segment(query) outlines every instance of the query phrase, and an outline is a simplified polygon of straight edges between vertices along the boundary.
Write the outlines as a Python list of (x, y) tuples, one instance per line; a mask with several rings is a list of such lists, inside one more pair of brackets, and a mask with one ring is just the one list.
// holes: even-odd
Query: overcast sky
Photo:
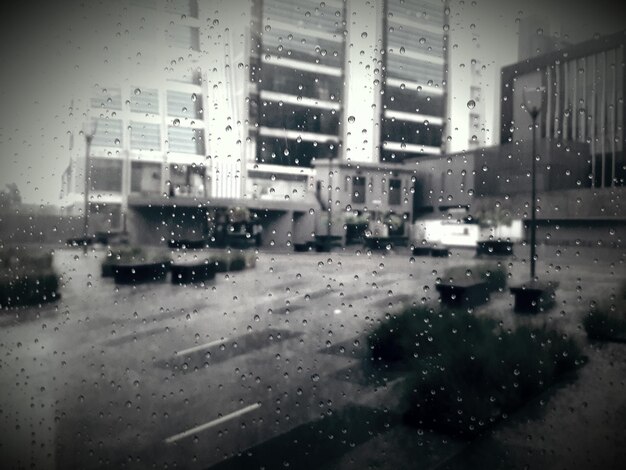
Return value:
[[(95, 50), (102, 51), (108, 37), (113, 38), (119, 10), (111, 8), (111, 14), (89, 19), (79, 1), (42, 1), (23, 2), (3, 12), (0, 65), (2, 72), (0, 83), (0, 186), (16, 181), (26, 203), (58, 203), (61, 175), (68, 162), (67, 148), (68, 140), (67, 106), (85, 63), (84, 57)], [(450, 84), (452, 101), (450, 130), (452, 151), (465, 148), (467, 141), (467, 98), (469, 86), (461, 70), (467, 68), (472, 58), (480, 60), (486, 67), (484, 74), (486, 102), (488, 106), (486, 133), (497, 138), (497, 132), (493, 131), (500, 67), (517, 61), (517, 44), (518, 22), (529, 15), (538, 15), (551, 21), (550, 34), (557, 34), (569, 42), (579, 42), (593, 37), (594, 33), (605, 34), (624, 29), (624, 6), (615, 6), (620, 2), (570, 0), (566, 1), (532, 0), (452, 0)], [(103, 1), (100, 8), (107, 8), (107, 2)]]

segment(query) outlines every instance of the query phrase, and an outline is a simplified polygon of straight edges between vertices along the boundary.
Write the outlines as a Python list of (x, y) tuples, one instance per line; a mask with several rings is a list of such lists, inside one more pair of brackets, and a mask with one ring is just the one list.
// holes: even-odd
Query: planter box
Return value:
[(412, 255), (415, 256), (431, 256), (432, 246), (420, 245), (418, 246), (413, 247), (412, 251)]
[(208, 240), (192, 240), (182, 239), (176, 240), (172, 239), (168, 241), (168, 248), (176, 248), (197, 249), (204, 248), (208, 246), (209, 242)]
[(501, 240), (482, 240), (484, 241), (477, 241), (476, 256), (509, 256), (513, 255), (513, 243), (509, 241)]
[(510, 287), (510, 291), (515, 297), (514, 311), (518, 313), (538, 313), (546, 311), (553, 307), (555, 303), (555, 291), (558, 286), (557, 282), (536, 282), (532, 281), (516, 286)]
[(337, 235), (315, 235), (315, 248), (317, 252), (326, 252), (331, 251), (332, 248), (342, 248), (342, 237)]
[(162, 261), (158, 262), (134, 263), (113, 264), (114, 278), (115, 282), (119, 284), (136, 284), (159, 281), (165, 279), (171, 266), (170, 261)]
[(115, 272), (115, 264), (113, 263), (102, 263), (101, 266), (101, 277), (113, 277)]
[(207, 281), (215, 278), (215, 264), (195, 261), (193, 262), (181, 262), (173, 263), (171, 267), (171, 281), (175, 284), (186, 284)]
[(314, 243), (312, 242), (308, 242), (304, 243), (298, 243), (294, 244), (294, 251), (297, 252), (307, 252), (312, 251), (314, 247)]
[(436, 285), (436, 289), (440, 293), (440, 297), (443, 304), (450, 307), (469, 307), (481, 305), (489, 301), (489, 290), (486, 282), (480, 281), (467, 280), (450, 283), (443, 283)]
[(432, 257), (448, 257), (450, 256), (450, 252), (448, 248), (442, 247), (435, 247), (431, 248), (430, 253)]
[(0, 308), (24, 306), (31, 306), (58, 300), (60, 298), (58, 276), (52, 271), (47, 272), (17, 273), (13, 275), (2, 276), (0, 279)]

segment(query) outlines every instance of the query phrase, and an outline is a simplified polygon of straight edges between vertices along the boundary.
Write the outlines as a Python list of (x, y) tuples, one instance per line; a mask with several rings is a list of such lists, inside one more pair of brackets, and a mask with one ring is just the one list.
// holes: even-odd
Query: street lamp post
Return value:
[(523, 96), (524, 106), (532, 121), (532, 148), (531, 171), (531, 214), (530, 237), (530, 275), (531, 281), (535, 279), (536, 265), (536, 162), (537, 158), (536, 145), (536, 136), (537, 120), (543, 108), (543, 99), (544, 87), (537, 87), (531, 94), (527, 94), (526, 89), (523, 90)]
[(329, 157), (329, 168), (328, 191), (328, 203), (329, 205), (327, 213), (327, 243), (330, 248), (330, 241), (332, 233), (332, 206), (333, 201), (332, 188), (333, 166), (333, 159), (331, 154)]
[(97, 129), (97, 121), (94, 121), (91, 126), (83, 128), (83, 133), (85, 140), (86, 147), (85, 154), (85, 169), (84, 173), (85, 177), (84, 202), (84, 209), (83, 220), (84, 224), (83, 229), (83, 253), (87, 253), (88, 226), (89, 206), (89, 194), (91, 182), (90, 169), (90, 151), (93, 138), (95, 136)]

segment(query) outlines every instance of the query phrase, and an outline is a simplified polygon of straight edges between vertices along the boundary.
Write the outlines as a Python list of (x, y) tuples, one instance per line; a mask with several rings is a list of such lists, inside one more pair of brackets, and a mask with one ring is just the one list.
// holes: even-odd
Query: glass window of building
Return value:
[(171, 13), (175, 13), (182, 16), (193, 17), (198, 17), (198, 5), (196, 0), (165, 0), (163, 6), (163, 10)]
[(122, 174), (123, 162), (117, 159), (101, 158), (90, 158), (89, 161), (90, 166), (91, 190), (103, 192), (121, 192), (122, 188)]
[(401, 202), (401, 180), (399, 179), (393, 178), (389, 180), (389, 186), (388, 201), (390, 205), (399, 205)]
[(130, 110), (133, 112), (151, 114), (159, 114), (159, 95), (157, 89), (144, 88), (136, 86), (137, 87), (131, 87), (130, 92), (131, 99), (130, 100)]
[(202, 109), (202, 99), (199, 93), (193, 93), (180, 91), (168, 90), (167, 93), (167, 111), (169, 116), (184, 117), (198, 119), (202, 119), (203, 110)]
[(194, 128), (170, 126), (168, 129), (168, 133), (169, 151), (176, 153), (180, 153), (201, 155), (205, 154), (204, 130)]
[(130, 129), (131, 149), (136, 150), (149, 151), (160, 150), (161, 144), (160, 125), (158, 124), (139, 122), (131, 122)]
[(199, 49), (199, 29), (195, 27), (177, 24), (170, 24), (167, 29), (166, 34), (166, 38), (171, 46), (187, 50), (190, 49), (198, 51)]
[(121, 87), (106, 87), (98, 90), (91, 97), (90, 103), (93, 108), (102, 108), (116, 110), (121, 110), (122, 105), (121, 94)]
[(131, 192), (135, 193), (150, 194), (156, 194), (160, 193), (161, 187), (161, 178), (162, 166), (160, 163), (146, 162), (131, 162)]
[(365, 203), (366, 199), (365, 193), (366, 183), (366, 178), (361, 176), (354, 176), (352, 179), (352, 203)]
[(95, 134), (93, 135), (92, 146), (97, 147), (120, 147), (122, 143), (122, 121), (119, 119), (97, 119), (94, 124), (95, 128)]

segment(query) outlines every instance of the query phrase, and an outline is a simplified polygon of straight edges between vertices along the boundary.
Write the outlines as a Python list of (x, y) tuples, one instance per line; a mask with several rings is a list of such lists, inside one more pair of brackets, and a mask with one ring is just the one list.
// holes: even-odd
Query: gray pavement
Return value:
[[(63, 280), (60, 302), (0, 315), (1, 406), (0, 425), (4, 437), (0, 457), (12, 467), (61, 468), (210, 468), (255, 468), (262, 464), (296, 468), (392, 468), (406, 458), (427, 468), (450, 461), (468, 446), (441, 436), (414, 436), (414, 431), (404, 428), (393, 410), (397, 377), (363, 377), (359, 367), (366, 335), (388, 313), (410, 302), (436, 303), (435, 281), (449, 265), (471, 266), (478, 262), (468, 251), (455, 250), (449, 259), (412, 258), (407, 251), (369, 254), (353, 249), (340, 253), (259, 253), (256, 269), (220, 275), (206, 285), (178, 286), (165, 283), (118, 287), (109, 279), (100, 278), (100, 263), (106, 252), (99, 249), (85, 256), (74, 250), (58, 250), (54, 259)], [(539, 275), (560, 280), (557, 305), (550, 313), (531, 318), (512, 315), (512, 298), (507, 292), (495, 295), (489, 305), (476, 310), (476, 314), (496, 316), (506, 328), (525, 322), (550, 325), (583, 340), (579, 321), (591, 298), (610, 294), (624, 275), (625, 254), (617, 250), (540, 247)], [(525, 279), (528, 264), (524, 247), (516, 247), (516, 257), (507, 261), (513, 282)], [(592, 360), (585, 370), (605, 371)], [(592, 397), (591, 387), (577, 392)], [(623, 408), (626, 399), (610, 405)], [(604, 364), (601, 350), (597, 364)], [(608, 369), (612, 375), (624, 369)], [(558, 425), (558, 415), (549, 424)]]

